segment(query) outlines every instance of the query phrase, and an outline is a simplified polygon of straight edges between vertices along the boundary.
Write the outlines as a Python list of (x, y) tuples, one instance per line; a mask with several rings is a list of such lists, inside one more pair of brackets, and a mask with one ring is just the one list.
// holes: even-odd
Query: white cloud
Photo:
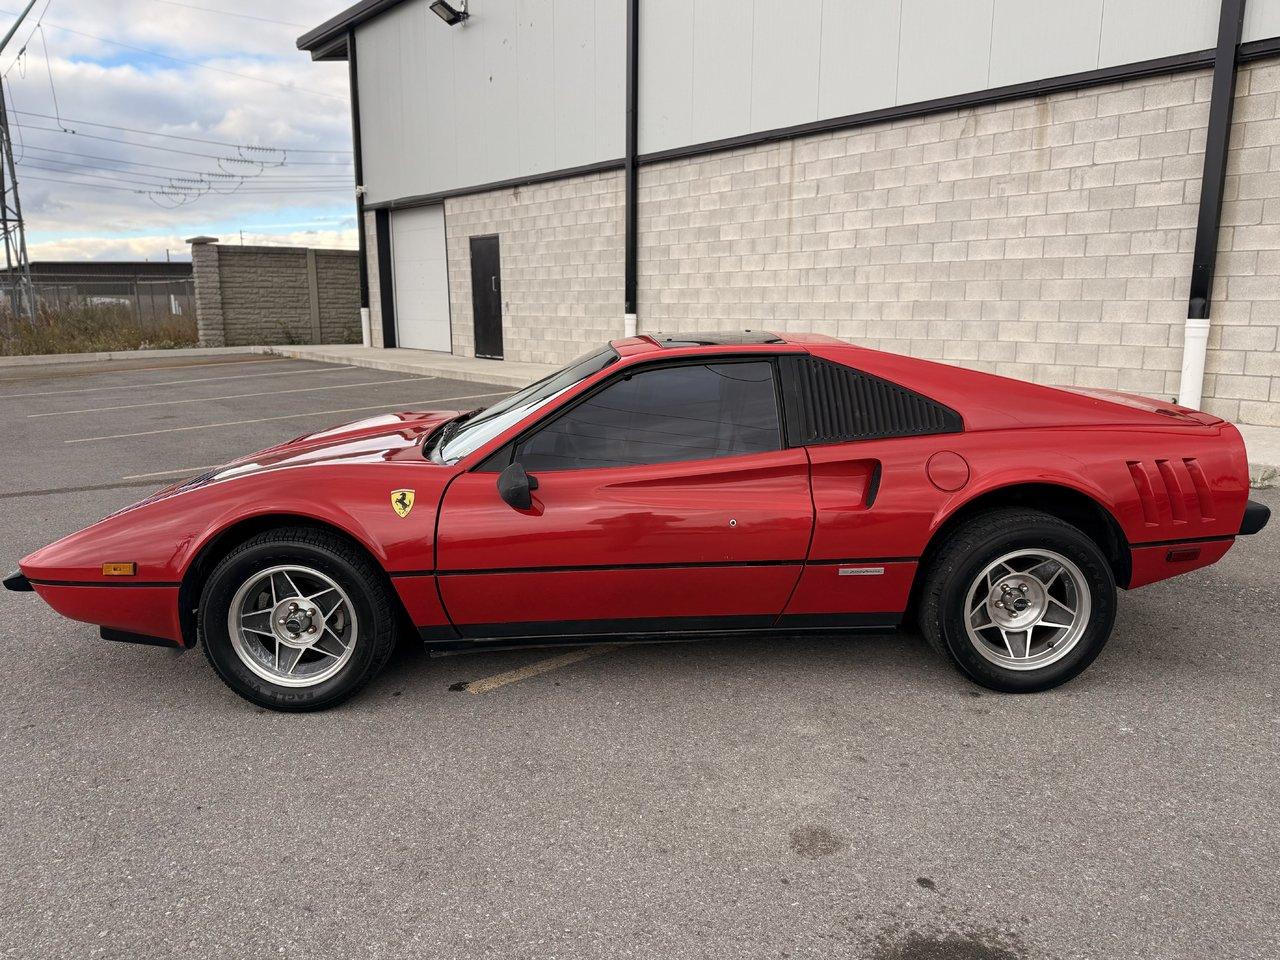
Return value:
[[(190, 249), (185, 237), (177, 234), (121, 236), (76, 237), (41, 242), (30, 247), (30, 258), (34, 261), (63, 260), (186, 260), (190, 258)], [(284, 232), (243, 232), (243, 243), (247, 245), (276, 245), (347, 249), (355, 249), (359, 243), (356, 229), (340, 230), (295, 230)], [(220, 235), (221, 242), (233, 244), (241, 242), (240, 233)]]
[[(305, 236), (340, 244), (353, 218), (346, 64), (314, 63), (294, 45), (305, 28), (208, 13), (161, 0), (125, 0), (105, 5), (97, 0), (55, 0), (45, 18), (48, 67), (40, 34), (24, 24), (0, 62), (21, 127), (15, 130), (23, 204), (32, 259), (163, 257), (165, 248), (185, 250), (184, 237), (205, 233), (229, 237), (242, 228), (260, 238), (292, 243)], [(242, 0), (182, 0), (193, 4), (314, 26), (343, 8), (342, 0), (294, 0), (255, 5)], [(282, 148), (283, 154), (238, 153), (233, 147), (157, 138), (88, 124), (84, 121), (195, 138)], [(235, 193), (192, 196), (192, 182), (226, 183), (228, 171), (246, 175)], [(238, 162), (237, 156), (266, 156), (272, 162), (256, 165)], [(216, 70), (176, 63), (157, 54), (200, 62)], [(190, 202), (171, 209), (176, 185)], [(112, 39), (149, 52), (122, 48), (85, 35)], [(30, 34), (26, 55), (19, 64), (14, 54)], [(0, 27), (12, 22), (12, 15), (0, 14)]]

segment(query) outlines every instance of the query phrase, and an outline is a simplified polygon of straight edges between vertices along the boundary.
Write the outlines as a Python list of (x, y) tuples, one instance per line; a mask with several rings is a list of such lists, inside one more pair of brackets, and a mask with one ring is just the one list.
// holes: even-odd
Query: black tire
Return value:
[[(1098, 656), (1113, 630), (1116, 607), (1116, 589), (1111, 566), (1095, 542), (1080, 530), (1048, 514), (1031, 509), (1001, 508), (973, 517), (951, 532), (928, 567), (921, 599), (919, 622), (924, 635), (934, 649), (950, 658), (963, 674), (984, 687), (1006, 693), (1029, 693), (1051, 689), (1077, 676)], [(1009, 669), (994, 663), (980, 652), (965, 626), (965, 609), (970, 589), (988, 566), (1013, 551), (1046, 549), (1070, 560), (1082, 575), (1090, 593), (1090, 610), (1082, 633), (1064, 656), (1037, 669)]]
[[(340, 536), (312, 528), (281, 528), (261, 533), (235, 548), (216, 565), (203, 586), (199, 609), (199, 637), (207, 659), (224, 682), (239, 695), (254, 704), (280, 711), (312, 711), (330, 708), (350, 698), (374, 678), (386, 664), (395, 644), (396, 622), (385, 576), (364, 554)], [(228, 619), (233, 598), (240, 587), (256, 575), (280, 565), (300, 565), (321, 573), (347, 593), (359, 631), (349, 657), (336, 674), (312, 686), (293, 687), (276, 684), (252, 671), (237, 652), (230, 637)]]

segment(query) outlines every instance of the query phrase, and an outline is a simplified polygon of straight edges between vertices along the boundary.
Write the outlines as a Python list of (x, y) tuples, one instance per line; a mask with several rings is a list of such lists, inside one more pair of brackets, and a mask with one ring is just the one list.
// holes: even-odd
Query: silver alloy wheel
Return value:
[(965, 625), (969, 640), (984, 658), (1003, 668), (1024, 671), (1042, 668), (1066, 656), (1080, 640), (1089, 622), (1091, 611), (1091, 593), (1083, 573), (1072, 561), (1056, 552), (1040, 548), (1013, 551), (990, 563), (972, 583), (965, 600)]
[(303, 566), (287, 565), (273, 567), (253, 574), (236, 590), (228, 614), (228, 633), (238, 657), (253, 673), (274, 684), (287, 687), (307, 687), (322, 683), (339, 673), (351, 657), (358, 639), (358, 622), (348, 594), (327, 575)]

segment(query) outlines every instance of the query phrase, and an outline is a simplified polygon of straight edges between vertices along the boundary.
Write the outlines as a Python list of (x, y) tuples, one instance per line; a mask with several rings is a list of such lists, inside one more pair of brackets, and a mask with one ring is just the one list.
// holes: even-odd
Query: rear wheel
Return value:
[(199, 610), (200, 636), (207, 657), (225, 683), (244, 698), (272, 709), (294, 711), (323, 709), (348, 699), (373, 678), (386, 663), (394, 644), (394, 617), (383, 578), (367, 558), (342, 538), (324, 531), (302, 528), (288, 528), (265, 532), (236, 548), (216, 566), (205, 584)]
[(1004, 692), (1033, 692), (1052, 688), (1076, 676), (1096, 658), (1109, 637), (1115, 617), (1115, 585), (1110, 565), (1096, 544), (1080, 530), (1038, 510), (1000, 509), (975, 517), (951, 533), (930, 566), (922, 599), (920, 620), (922, 631), (936, 649), (946, 654), (966, 675), (984, 686)]

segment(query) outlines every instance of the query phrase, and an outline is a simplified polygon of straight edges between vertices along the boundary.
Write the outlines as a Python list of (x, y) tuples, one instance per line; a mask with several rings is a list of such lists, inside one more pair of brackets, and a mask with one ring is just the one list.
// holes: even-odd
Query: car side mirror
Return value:
[(519, 462), (513, 462), (499, 474), (497, 485), (500, 497), (514, 509), (527, 510), (532, 507), (532, 491), (538, 489), (537, 477), (530, 476)]

